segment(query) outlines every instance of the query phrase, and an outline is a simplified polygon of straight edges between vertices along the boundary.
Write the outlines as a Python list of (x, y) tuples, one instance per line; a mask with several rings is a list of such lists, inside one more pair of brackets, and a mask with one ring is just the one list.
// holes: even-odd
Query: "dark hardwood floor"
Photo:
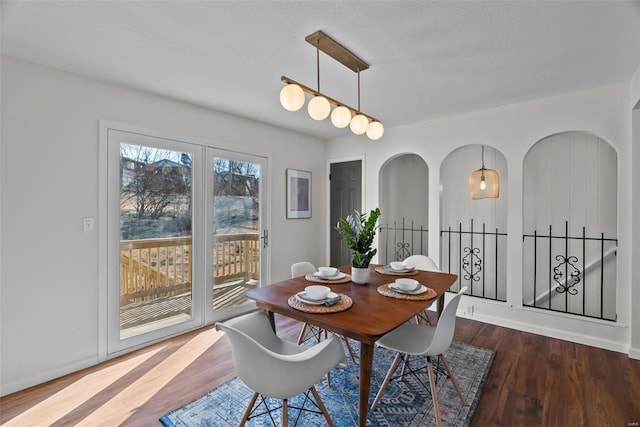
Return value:
[[(473, 345), (496, 350), (496, 357), (474, 417), (472, 426), (482, 427), (487, 426), (638, 426), (640, 421), (640, 361), (629, 359), (627, 355), (458, 318), (455, 339)], [(226, 337), (211, 327), (206, 327), (44, 384), (0, 398), (0, 423), (9, 426), (81, 425), (94, 426), (159, 426), (158, 417), (193, 400), (220, 384), (235, 376)], [(278, 317), (279, 332), (294, 340), (299, 330), (298, 322)]]

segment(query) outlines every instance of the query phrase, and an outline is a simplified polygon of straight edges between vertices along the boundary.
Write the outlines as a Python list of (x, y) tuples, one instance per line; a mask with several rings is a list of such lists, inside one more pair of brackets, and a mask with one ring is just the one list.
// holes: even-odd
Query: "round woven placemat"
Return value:
[(347, 283), (351, 281), (351, 277), (349, 274), (345, 274), (345, 276), (341, 278), (337, 279), (324, 279), (316, 277), (312, 274), (305, 275), (305, 279), (311, 282), (321, 283), (326, 284), (340, 284)]
[(380, 285), (377, 289), (378, 293), (385, 296), (394, 298), (398, 299), (409, 300), (427, 300), (435, 298), (437, 294), (433, 289), (427, 288), (426, 292), (419, 294), (403, 294), (396, 292), (389, 288), (390, 283), (388, 284)]
[(377, 272), (384, 275), (402, 276), (406, 276), (415, 275), (419, 274), (419, 270), (415, 269), (411, 271), (407, 272), (396, 272), (388, 270), (387, 270), (383, 267), (376, 267), (375, 270)]
[(350, 308), (353, 304), (352, 300), (349, 296), (342, 294), (338, 294), (342, 298), (337, 303), (333, 305), (328, 307), (323, 305), (318, 305), (306, 304), (298, 300), (294, 294), (288, 300), (288, 305), (293, 308), (300, 311), (311, 313), (321, 314), (328, 313), (334, 313), (344, 311)]

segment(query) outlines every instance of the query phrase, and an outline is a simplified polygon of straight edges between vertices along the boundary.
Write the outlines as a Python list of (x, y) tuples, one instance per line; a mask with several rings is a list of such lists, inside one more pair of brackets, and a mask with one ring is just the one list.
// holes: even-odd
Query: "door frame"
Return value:
[(329, 265), (331, 253), (331, 247), (330, 243), (331, 239), (331, 228), (336, 225), (330, 223), (331, 205), (331, 192), (330, 177), (331, 165), (335, 163), (341, 163), (353, 161), (361, 161), (361, 204), (360, 211), (362, 212), (367, 203), (366, 202), (366, 154), (359, 154), (359, 155), (331, 158), (326, 160), (326, 170), (327, 188), (325, 200), (325, 241), (326, 241), (325, 264)]
[[(262, 229), (271, 231), (271, 197), (272, 181), (271, 177), (272, 161), (271, 154), (252, 149), (250, 153), (240, 150), (238, 146), (191, 137), (184, 135), (155, 129), (151, 129), (115, 121), (100, 119), (98, 125), (98, 211), (97, 220), (98, 242), (98, 290), (97, 294), (98, 334), (98, 363), (130, 352), (149, 345), (203, 326), (216, 320), (209, 318), (200, 307), (201, 320), (190, 325), (188, 329), (182, 330), (121, 349), (109, 352), (108, 307), (109, 296), (108, 283), (109, 266), (108, 239), (109, 231), (114, 225), (108, 223), (108, 200), (109, 154), (108, 133), (109, 129), (125, 132), (134, 133), (193, 144), (197, 147), (193, 150), (202, 150), (201, 159), (205, 163), (207, 147), (230, 152), (240, 153), (266, 158), (266, 177), (261, 180), (261, 189), (265, 188), (265, 198), (260, 209), (264, 211)], [(203, 180), (200, 189), (194, 189), (194, 197), (201, 199), (194, 201), (194, 210), (196, 203), (200, 203), (199, 213), (194, 213), (194, 222), (196, 219), (195, 215), (205, 216), (205, 196), (206, 186)], [(260, 272), (260, 286), (270, 283), (271, 277), (270, 244), (264, 262), (261, 263), (265, 271)], [(207, 245), (203, 237), (198, 244), (203, 248)], [(193, 271), (194, 279), (196, 274), (204, 274), (205, 269), (200, 267), (201, 272)], [(206, 179), (206, 168), (203, 164), (202, 180)], [(208, 303), (204, 297), (203, 305)], [(204, 283), (204, 276), (199, 281)]]

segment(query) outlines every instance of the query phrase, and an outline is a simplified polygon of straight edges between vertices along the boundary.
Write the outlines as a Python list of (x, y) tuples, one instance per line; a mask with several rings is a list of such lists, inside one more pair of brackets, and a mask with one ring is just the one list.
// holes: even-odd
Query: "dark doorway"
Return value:
[(362, 161), (353, 161), (337, 163), (332, 163), (330, 167), (330, 223), (331, 227), (330, 266), (338, 266), (350, 264), (351, 259), (347, 248), (340, 238), (338, 232), (334, 229), (339, 219), (353, 213), (356, 209), (361, 211), (362, 203)]

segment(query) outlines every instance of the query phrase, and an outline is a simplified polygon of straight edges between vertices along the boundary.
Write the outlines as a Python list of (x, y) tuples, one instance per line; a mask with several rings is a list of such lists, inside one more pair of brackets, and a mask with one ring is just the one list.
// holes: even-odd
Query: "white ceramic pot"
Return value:
[(370, 276), (370, 270), (367, 266), (367, 268), (360, 268), (352, 267), (351, 275), (351, 279), (353, 283), (360, 284), (366, 284), (369, 282)]

